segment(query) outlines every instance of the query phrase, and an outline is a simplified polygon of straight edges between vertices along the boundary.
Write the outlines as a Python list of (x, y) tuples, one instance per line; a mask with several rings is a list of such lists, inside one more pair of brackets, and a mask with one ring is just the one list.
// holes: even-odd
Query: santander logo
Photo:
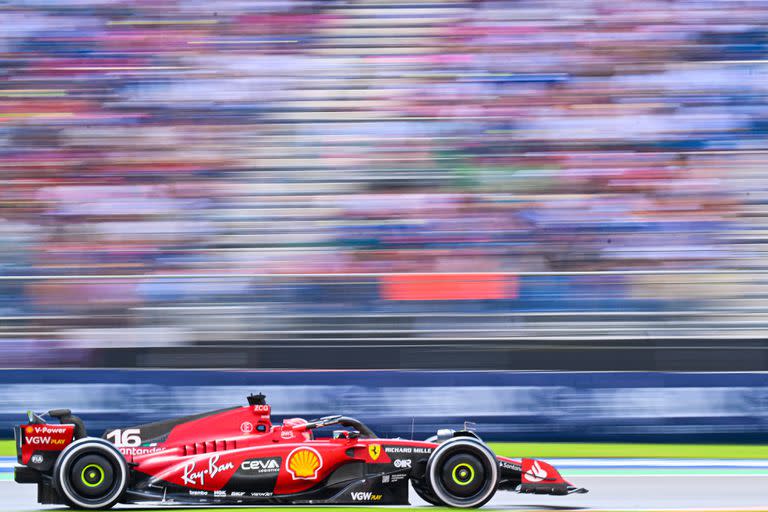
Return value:
[(530, 469), (525, 472), (526, 479), (531, 482), (539, 482), (543, 480), (547, 477), (547, 471), (541, 467), (538, 461), (534, 461)]

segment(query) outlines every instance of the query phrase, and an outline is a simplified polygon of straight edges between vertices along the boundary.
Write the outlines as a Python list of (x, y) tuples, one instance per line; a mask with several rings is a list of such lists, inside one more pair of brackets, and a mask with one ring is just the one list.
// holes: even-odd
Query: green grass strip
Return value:
[(16, 456), (16, 446), (14, 440), (0, 440), (0, 456)]
[[(499, 455), (512, 457), (551, 458), (680, 458), (747, 459), (768, 459), (768, 446), (762, 445), (709, 445), (665, 444), (595, 443), (489, 443), (492, 449)], [(0, 440), (0, 456), (16, 456), (14, 440)]]

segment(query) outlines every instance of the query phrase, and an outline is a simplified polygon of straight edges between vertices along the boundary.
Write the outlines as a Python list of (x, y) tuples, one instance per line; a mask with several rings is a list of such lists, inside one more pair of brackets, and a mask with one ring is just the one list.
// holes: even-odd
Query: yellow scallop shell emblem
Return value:
[(312, 480), (317, 478), (318, 472), (322, 465), (322, 457), (315, 449), (306, 447), (300, 447), (293, 450), (286, 459), (286, 467), (288, 471), (294, 479), (301, 479)]

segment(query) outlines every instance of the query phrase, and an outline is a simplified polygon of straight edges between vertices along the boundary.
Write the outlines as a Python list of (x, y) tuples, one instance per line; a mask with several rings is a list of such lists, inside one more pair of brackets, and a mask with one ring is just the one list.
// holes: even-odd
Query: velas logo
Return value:
[(306, 447), (300, 447), (293, 450), (286, 459), (286, 470), (290, 473), (294, 480), (298, 479), (313, 480), (317, 478), (319, 471), (322, 467), (323, 462), (322, 457), (319, 452), (312, 448)]
[(376, 461), (379, 457), (381, 453), (381, 445), (377, 444), (370, 444), (368, 447), (368, 451), (370, 458), (374, 461)]

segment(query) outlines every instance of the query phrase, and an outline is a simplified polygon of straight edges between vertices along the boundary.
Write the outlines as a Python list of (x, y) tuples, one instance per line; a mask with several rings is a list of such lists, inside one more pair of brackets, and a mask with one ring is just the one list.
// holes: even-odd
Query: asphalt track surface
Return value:
[[(603, 472), (606, 474), (584, 474), (582, 470), (562, 471), (574, 484), (590, 489), (588, 494), (564, 496), (524, 495), (500, 491), (484, 509), (528, 510), (539, 511), (580, 510), (624, 510), (628, 511), (669, 510), (735, 510), (768, 511), (768, 473), (738, 471), (730, 469), (724, 469), (695, 474), (686, 474), (686, 469), (657, 473), (653, 470), (635, 469)], [(57, 509), (62, 510), (61, 506), (42, 507), (36, 503), (36, 488), (32, 485), (21, 485), (7, 480), (0, 482), (0, 510), (8, 512)], [(430, 507), (411, 492), (411, 503), (428, 511)], [(164, 510), (180, 508), (163, 505), (156, 508)]]

